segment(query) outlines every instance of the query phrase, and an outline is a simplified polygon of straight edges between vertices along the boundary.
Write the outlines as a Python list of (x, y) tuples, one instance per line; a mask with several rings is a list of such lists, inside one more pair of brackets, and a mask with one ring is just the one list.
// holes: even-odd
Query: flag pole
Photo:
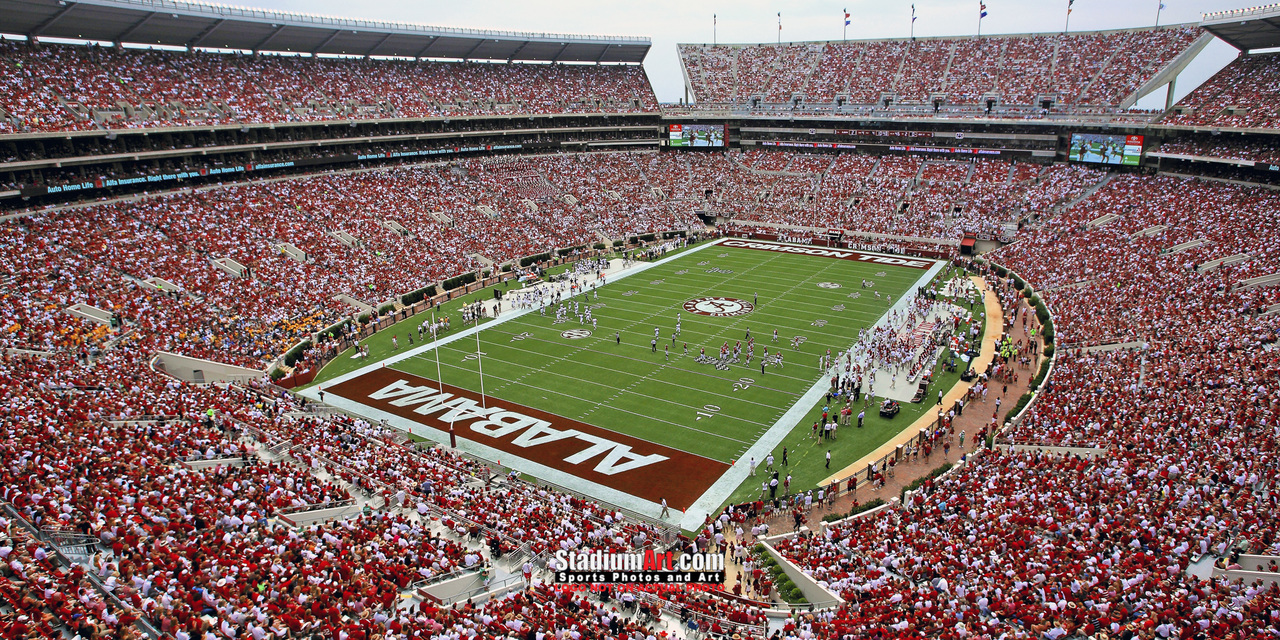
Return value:
[(713, 46), (717, 45), (717, 15), (713, 13)]
[(480, 331), (477, 329), (475, 334), (477, 347), (477, 358), (480, 380), (480, 388), (482, 399), (482, 407), (487, 408), (485, 397), (483, 378), (483, 370), (479, 336)]
[(1161, 12), (1165, 6), (1162, 0), (1158, 0), (1158, 6), (1155, 23), (1155, 26), (1159, 27), (1159, 23)]
[(842, 37), (842, 41), (847, 41), (847, 29), (849, 22), (849, 15), (847, 9), (848, 8), (842, 9), (844, 14), (843, 25)]
[(1064, 36), (1069, 32), (1069, 21), (1072, 10), (1072, 6), (1075, 0), (1068, 0), (1068, 4), (1064, 26)]
[(911, 6), (910, 34), (911, 40), (915, 41), (914, 40), (914, 24), (916, 20), (916, 10), (914, 2)]
[(432, 339), (435, 344), (433, 348), (437, 364), (437, 371), (439, 392), (443, 394), (443, 385), (440, 360), (439, 355), (438, 334), (435, 316), (433, 310), (432, 315)]
[(979, 40), (981, 36), (981, 32), (983, 13), (983, 9), (986, 7), (983, 3), (984, 0), (979, 0), (980, 10), (977, 31), (977, 37)]
[(782, 29), (781, 15), (779, 11), (777, 14), (778, 20), (778, 33), (777, 40), (778, 44), (780, 44)]

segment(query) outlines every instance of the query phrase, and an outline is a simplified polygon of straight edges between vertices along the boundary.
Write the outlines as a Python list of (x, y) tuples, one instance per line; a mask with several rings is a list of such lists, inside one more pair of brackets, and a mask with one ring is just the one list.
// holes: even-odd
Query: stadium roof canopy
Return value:
[(1280, 3), (1257, 7), (1204, 14), (1201, 26), (1229, 44), (1243, 51), (1280, 47)]
[(27, 36), (261, 51), (284, 51), (319, 54), (372, 55), (539, 62), (641, 63), (652, 45), (649, 38), (538, 33), (450, 28), (399, 22), (359, 20), (174, 0), (0, 0), (0, 31)]

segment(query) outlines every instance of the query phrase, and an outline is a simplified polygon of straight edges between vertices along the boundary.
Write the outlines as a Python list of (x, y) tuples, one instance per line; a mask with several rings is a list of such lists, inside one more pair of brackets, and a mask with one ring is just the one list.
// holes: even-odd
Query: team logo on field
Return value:
[(683, 309), (689, 313), (717, 317), (730, 317), (744, 315), (754, 310), (754, 305), (746, 301), (732, 298), (714, 297), (705, 297), (688, 300), (683, 305)]
[(592, 334), (591, 330), (581, 329), (572, 329), (564, 331), (561, 335), (563, 338), (572, 340), (583, 339), (591, 336)]
[(816, 284), (818, 287), (828, 289), (836, 289), (841, 287), (840, 283), (830, 282), (821, 282)]

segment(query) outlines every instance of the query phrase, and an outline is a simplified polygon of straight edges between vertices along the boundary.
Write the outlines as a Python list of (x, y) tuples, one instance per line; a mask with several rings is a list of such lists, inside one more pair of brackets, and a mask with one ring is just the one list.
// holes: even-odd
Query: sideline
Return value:
[[(982, 371), (994, 360), (995, 346), (1003, 331), (1003, 311), (995, 294), (986, 284), (985, 279), (980, 276), (969, 276), (975, 285), (984, 293), (984, 332), (979, 355), (973, 359), (971, 369)], [(929, 428), (936, 420), (936, 415), (932, 410), (928, 410), (913, 422), (879, 447), (855, 462), (823, 480), (820, 486), (826, 486), (837, 480), (844, 480), (866, 469), (869, 464), (893, 453), (897, 447), (905, 444), (918, 436), (921, 429)], [(958, 381), (944, 396), (942, 407), (949, 407), (966, 393), (974, 385), (962, 381)]]
[[(364, 374), (372, 370), (391, 365), (473, 335), (478, 332), (537, 311), (535, 308), (505, 311), (499, 318), (489, 318), (469, 328), (452, 335), (415, 347), (320, 383), (311, 385), (297, 394), (319, 402), (317, 390), (321, 386), (334, 385)], [(610, 284), (684, 256), (702, 251), (718, 244), (723, 238), (706, 241), (699, 246), (679, 252), (673, 255), (654, 262), (642, 262), (609, 278)]]
[[(679, 525), (685, 530), (696, 530), (701, 526), (707, 516), (718, 511), (720, 507), (749, 476), (749, 467), (740, 459), (745, 457), (762, 460), (781, 443), (829, 390), (829, 382), (824, 375), (819, 377), (812, 387), (761, 436), (754, 445), (740, 455), (734, 465), (718, 480), (689, 509)], [(889, 323), (893, 312), (906, 309), (916, 289), (927, 285), (948, 263), (944, 260), (917, 258), (932, 261), (934, 265), (923, 272), (919, 279), (888, 309), (882, 315), (872, 327), (878, 327)], [(872, 252), (858, 252), (891, 257), (898, 257)], [(856, 345), (856, 341), (848, 345), (847, 350)], [(764, 242), (756, 239), (751, 242)]]

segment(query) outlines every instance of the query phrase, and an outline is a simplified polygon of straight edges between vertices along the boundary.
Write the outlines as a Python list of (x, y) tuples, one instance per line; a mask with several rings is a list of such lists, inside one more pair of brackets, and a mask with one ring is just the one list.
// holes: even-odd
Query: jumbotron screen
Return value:
[(726, 125), (684, 124), (670, 124), (669, 129), (669, 139), (668, 146), (673, 147), (725, 147)]
[(1072, 161), (1118, 165), (1126, 165), (1137, 166), (1141, 158), (1144, 136), (1138, 135), (1072, 134), (1068, 159)]

